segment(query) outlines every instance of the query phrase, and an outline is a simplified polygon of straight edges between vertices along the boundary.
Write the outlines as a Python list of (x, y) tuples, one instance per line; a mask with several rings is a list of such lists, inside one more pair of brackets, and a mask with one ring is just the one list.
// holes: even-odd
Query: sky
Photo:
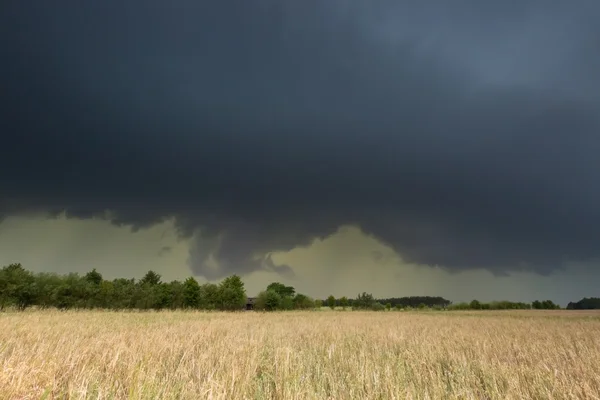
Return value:
[(312, 296), (352, 296), (365, 290), (377, 296), (440, 295), (454, 301), (549, 298), (562, 303), (596, 295), (600, 272), (600, 82), (600, 3), (591, 0), (492, 2), (470, 0), (409, 2), (399, 1), (237, 1), (107, 2), (9, 2), (0, 12), (0, 41), (3, 51), (0, 76), (0, 263), (20, 262), (31, 271), (86, 272), (95, 267), (106, 277), (138, 277), (151, 268), (169, 280), (193, 276), (214, 283), (234, 273), (241, 275), (252, 295), (273, 281), (285, 282)]

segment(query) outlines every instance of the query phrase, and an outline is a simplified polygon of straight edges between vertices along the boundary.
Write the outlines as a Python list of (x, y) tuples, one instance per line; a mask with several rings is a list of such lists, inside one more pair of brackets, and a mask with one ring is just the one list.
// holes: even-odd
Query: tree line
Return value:
[(99, 272), (94, 269), (83, 276), (76, 273), (61, 275), (50, 273), (42, 273), (34, 274), (26, 270), (19, 264), (12, 264), (0, 269), (0, 311), (10, 305), (22, 311), (32, 305), (41, 308), (74, 309), (92, 309), (96, 308), (117, 310), (132, 309), (146, 310), (179, 309), (189, 308), (211, 310), (238, 310), (246, 305), (246, 295), (244, 284), (239, 276), (235, 275), (226, 278), (218, 284), (208, 283), (201, 285), (192, 277), (182, 281), (162, 282), (160, 274), (150, 270), (141, 280), (119, 278), (112, 280), (105, 280)]
[(572, 302), (568, 303), (567, 308), (567, 309), (576, 310), (600, 309), (600, 298), (583, 298), (583, 299), (577, 302)]
[(550, 300), (539, 301), (537, 300), (531, 303), (503, 301), (496, 301), (485, 303), (475, 300), (468, 302), (454, 303), (441, 297), (421, 296), (417, 296), (381, 299), (377, 300), (370, 294), (364, 292), (356, 297), (354, 300), (336, 300), (331, 296), (325, 302), (330, 308), (350, 306), (354, 309), (384, 310), (397, 309), (403, 310), (410, 309), (459, 310), (508, 310), (531, 309), (559, 309), (561, 308)]
[[(234, 274), (217, 284), (209, 283), (200, 284), (192, 277), (179, 281), (163, 282), (160, 274), (149, 270), (140, 280), (119, 278), (108, 281), (95, 269), (83, 275), (73, 273), (62, 275), (51, 273), (32, 273), (18, 264), (11, 264), (0, 269), (0, 312), (9, 306), (23, 311), (29, 307), (66, 309), (105, 309), (118, 310), (135, 309), (139, 310), (188, 309), (234, 311), (244, 309), (249, 304), (253, 309), (266, 311), (319, 309), (324, 306), (334, 309), (370, 310), (374, 311), (416, 309), (465, 310), (557, 309), (561, 308), (549, 300), (527, 303), (503, 301), (484, 303), (474, 300), (468, 303), (454, 303), (441, 297), (421, 296), (375, 299), (372, 294), (364, 292), (352, 299), (346, 297), (336, 298), (332, 295), (325, 299), (314, 299), (307, 295), (296, 292), (295, 288), (278, 282), (271, 283), (254, 298), (248, 299), (242, 278)], [(568, 309), (600, 309), (600, 298), (584, 298), (578, 302), (569, 304)]]

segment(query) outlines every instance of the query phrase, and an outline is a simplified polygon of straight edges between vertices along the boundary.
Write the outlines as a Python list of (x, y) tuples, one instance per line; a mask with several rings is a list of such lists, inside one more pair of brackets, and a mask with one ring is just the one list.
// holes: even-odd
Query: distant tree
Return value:
[(477, 300), (472, 300), (470, 304), (470, 308), (476, 310), (478, 310), (482, 308), (481, 305), (481, 303)]
[[(509, 310), (526, 309), (530, 308), (530, 305), (525, 303), (517, 302), (512, 302), (504, 300), (505, 301), (494, 301), (489, 303), (489, 309), (498, 310)], [(481, 307), (484, 308), (486, 307)]]
[(168, 308), (172, 310), (184, 308), (184, 286), (182, 282), (175, 280), (167, 284), (168, 300)]
[(583, 310), (596, 309), (600, 309), (600, 298), (595, 298), (591, 297), (593, 298), (584, 298), (576, 302), (569, 302), (567, 309), (574, 310)]
[(94, 308), (101, 307), (100, 292), (100, 286), (103, 280), (102, 275), (94, 269), (89, 272), (83, 277), (83, 281), (86, 283), (87, 297), (85, 304), (86, 308)]
[(271, 311), (275, 311), (281, 308), (281, 302), (282, 298), (276, 291), (270, 290), (265, 290), (267, 291), (260, 292), (257, 297), (255, 303), (255, 309), (260, 310)]
[(320, 309), (323, 307), (323, 301), (319, 299), (318, 299), (316, 300), (315, 301), (315, 308)]
[(103, 280), (103, 278), (101, 274), (94, 269), (86, 274), (84, 279), (91, 284), (98, 286), (100, 285)]
[(62, 277), (56, 274), (52, 273), (39, 273), (35, 278), (35, 282), (37, 298), (36, 304), (43, 309), (49, 308), (55, 306), (54, 296), (57, 289), (62, 283)]
[(280, 295), (281, 297), (285, 297), (285, 296), (293, 298), (295, 294), (295, 288), (291, 286), (287, 286), (281, 283), (277, 282), (274, 282), (268, 285), (266, 290), (270, 290), (274, 291)]
[(353, 309), (371, 309), (375, 301), (372, 295), (365, 292), (362, 292), (364, 293), (358, 295), (356, 299), (353, 302)]
[(254, 304), (254, 310), (259, 311), (270, 311), (272, 310), (267, 310), (267, 291), (263, 291), (259, 292), (255, 299)]
[(560, 309), (560, 306), (556, 305), (553, 301), (549, 300), (544, 300), (542, 303), (542, 308), (545, 309), (549, 310)]
[(293, 300), (293, 302), (294, 308), (299, 309), (311, 309), (315, 307), (315, 301), (311, 298), (303, 294), (297, 293)]
[(150, 310), (155, 308), (160, 302), (158, 298), (159, 290), (156, 289), (159, 284), (154, 284), (142, 279), (136, 284), (134, 294), (133, 292), (132, 301), (135, 308), (142, 310)]
[[(131, 309), (136, 307), (136, 297), (138, 294), (138, 286), (134, 279), (117, 278), (112, 281), (111, 308), (118, 310), (125, 309)], [(108, 293), (109, 290), (106, 286), (105, 289)]]
[(120, 304), (115, 294), (116, 292), (114, 282), (108, 281), (102, 281), (99, 288), (97, 298), (97, 303), (98, 307), (109, 309), (117, 309), (124, 308)]
[(224, 279), (219, 286), (219, 295), (221, 303), (221, 309), (230, 311), (241, 310), (246, 303), (247, 299), (244, 283), (238, 275), (233, 275)]
[(413, 296), (409, 297), (392, 298), (384, 299), (379, 299), (378, 301), (383, 304), (390, 303), (394, 306), (401, 305), (405, 308), (416, 308), (422, 303), (429, 307), (439, 306), (442, 308), (448, 307), (451, 303), (450, 301), (441, 297), (423, 296)]
[(345, 310), (348, 306), (349, 305), (348, 298), (345, 296), (344, 296), (339, 299), (339, 303), (342, 308), (343, 309)]
[(200, 286), (197, 281), (193, 277), (189, 277), (184, 281), (183, 288), (183, 304), (185, 308), (191, 308), (195, 309), (200, 307), (201, 303), (201, 290)]
[(470, 309), (470, 304), (465, 302), (462, 302), (458, 303), (452, 304), (447, 307), (448, 310), (466, 310)]
[(385, 306), (387, 311), (390, 311), (392, 307), (391, 303), (388, 302)]
[(146, 274), (141, 280), (139, 283), (142, 285), (146, 284), (153, 285), (157, 285), (161, 283), (161, 275), (160, 275), (155, 272), (151, 270), (146, 273)]
[(476, 300), (474, 300), (469, 303), (460, 303), (452, 304), (446, 308), (449, 310), (467, 310), (471, 309), (476, 310), (509, 310), (530, 309), (531, 305), (527, 303), (518, 302), (502, 301), (494, 301), (487, 303), (482, 303)]
[(167, 309), (171, 308), (172, 294), (171, 288), (172, 288), (171, 283), (164, 283), (162, 282), (157, 285), (152, 286), (152, 290), (154, 299), (152, 306), (153, 309), (158, 310)]
[(282, 297), (281, 298), (280, 309), (283, 310), (290, 310), (294, 309), (294, 303), (292, 298), (288, 296), (284, 296)]
[(89, 300), (89, 283), (77, 273), (71, 273), (65, 276), (64, 276), (60, 285), (56, 290), (54, 302), (56, 307), (63, 310), (73, 308), (87, 308)]
[(20, 310), (24, 310), (35, 303), (36, 298), (35, 287), (35, 279), (33, 275), (22, 267), (21, 264), (15, 263), (2, 268), (0, 271), (0, 310), (4, 309), (6, 305), (14, 305)]
[(327, 304), (329, 308), (334, 309), (336, 305), (336, 300), (334, 296), (332, 295), (330, 295), (327, 299)]
[(219, 287), (215, 284), (211, 283), (207, 283), (200, 286), (200, 308), (207, 310), (213, 310), (217, 309), (220, 305), (220, 298)]
[[(531, 308), (536, 309), (551, 309), (549, 310), (556, 309), (560, 309), (560, 307), (550, 300), (538, 301), (540, 300), (536, 300), (532, 302), (531, 307)], [(513, 303), (520, 306), (523, 304), (521, 303)]]

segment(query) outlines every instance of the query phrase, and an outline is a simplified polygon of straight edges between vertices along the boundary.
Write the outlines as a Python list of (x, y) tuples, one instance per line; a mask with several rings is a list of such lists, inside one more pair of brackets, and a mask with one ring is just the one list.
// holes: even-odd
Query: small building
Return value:
[(253, 310), (255, 305), (256, 299), (255, 297), (248, 297), (247, 300), (245, 308), (245, 310)]

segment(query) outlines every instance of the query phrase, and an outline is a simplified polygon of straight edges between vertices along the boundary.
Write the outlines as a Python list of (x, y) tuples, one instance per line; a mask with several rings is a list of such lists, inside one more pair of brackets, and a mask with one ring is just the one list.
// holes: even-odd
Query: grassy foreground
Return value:
[(0, 314), (0, 399), (13, 399), (316, 399), (598, 399), (600, 395), (600, 318), (592, 313), (527, 311), (519, 312), (331, 312), (248, 313), (154, 312), (149, 313), (85, 311), (75, 312), (34, 311)]

